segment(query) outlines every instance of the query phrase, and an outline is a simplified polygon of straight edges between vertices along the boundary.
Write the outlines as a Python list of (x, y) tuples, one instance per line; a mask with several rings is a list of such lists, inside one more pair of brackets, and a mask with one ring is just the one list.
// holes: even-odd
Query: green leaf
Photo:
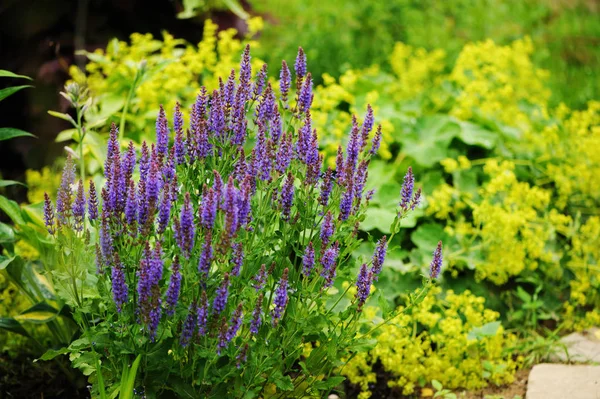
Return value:
[(50, 114), (50, 115), (69, 122), (74, 126), (76, 126), (76, 122), (75, 121), (69, 114), (57, 112), (56, 111), (48, 110), (48, 114)]
[(119, 399), (133, 399), (133, 392), (138, 369), (141, 361), (141, 355), (138, 355), (132, 365), (130, 370), (127, 368), (127, 364), (125, 362), (124, 369), (124, 373), (122, 379), (120, 394)]
[(19, 322), (13, 318), (0, 318), (0, 328), (8, 331), (28, 337), (31, 337)]
[(72, 140), (74, 135), (77, 133), (77, 129), (72, 128), (74, 129), (67, 129), (60, 132), (55, 139), (55, 142), (63, 142), (67, 141)]
[(497, 134), (479, 125), (473, 123), (467, 122), (460, 122), (461, 131), (460, 131), (459, 138), (466, 144), (479, 146), (488, 149), (492, 149), (496, 144), (498, 138)]
[(0, 256), (0, 270), (4, 270), (6, 268), (15, 260), (16, 256), (10, 257)]
[(21, 86), (14, 86), (10, 87), (0, 90), (0, 101), (21, 90), (25, 88), (34, 87), (30, 85), (23, 85)]
[(0, 77), (19, 78), (28, 79), (26, 80), (31, 80), (33, 79), (29, 77), (24, 75), (19, 75), (9, 71), (0, 69)]
[(26, 187), (28, 186), (23, 183), (18, 181), (10, 180), (0, 180), (0, 188), (14, 185), (21, 185)]
[[(2, 223), (0, 223), (0, 243), (3, 243), (12, 242), (15, 240), (14, 231), (12, 227), (6, 224)], [(0, 267), (1, 271), (2, 267)]]
[(479, 340), (486, 337), (490, 337), (496, 335), (501, 325), (501, 321), (494, 321), (496, 322), (491, 322), (479, 327), (475, 327), (470, 330), (467, 336), (468, 340)]
[(59, 311), (45, 302), (39, 302), (28, 309), (24, 311), (20, 315), (13, 317), (17, 320), (22, 323), (24, 322), (36, 324), (45, 324), (54, 319), (59, 315)]
[(336, 387), (342, 383), (346, 378), (342, 376), (333, 376), (335, 377), (330, 377), (326, 380), (324, 381), (320, 381), (314, 384), (314, 388), (315, 388), (319, 390), (331, 390), (331, 389)]
[(0, 196), (0, 209), (4, 211), (15, 224), (20, 225), (24, 225), (25, 223), (21, 213), (21, 210), (18, 204), (14, 201), (7, 198), (3, 196)]
[(443, 230), (443, 228), (440, 224), (434, 223), (427, 223), (418, 227), (411, 235), (411, 241), (420, 249), (428, 252), (432, 252), (436, 248), (437, 244), (441, 239), (443, 242), (447, 235)]
[(376, 229), (380, 231), (385, 234), (391, 234), (390, 225), (396, 216), (396, 212), (387, 209), (371, 207), (366, 210), (366, 217), (360, 226), (363, 231), (370, 231)]
[(0, 128), (0, 141), (7, 140), (17, 137), (24, 137), (24, 136), (37, 138), (36, 136), (32, 134), (19, 129), (13, 128)]
[(400, 136), (399, 140), (402, 144), (402, 152), (413, 158), (416, 162), (425, 167), (432, 167), (438, 162), (448, 157), (448, 148), (452, 139), (460, 133), (460, 126), (450, 117), (443, 115), (432, 115), (434, 116), (423, 117), (418, 119), (413, 132), (407, 135)]
[(68, 347), (63, 347), (57, 350), (51, 349), (49, 349), (38, 359), (36, 360), (41, 360), (46, 361), (54, 359), (55, 357), (63, 355), (69, 353), (69, 351)]
[(249, 14), (245, 11), (238, 1), (234, 0), (223, 0), (224, 4), (229, 8), (229, 10), (243, 20), (245, 20), (249, 18)]
[(274, 375), (274, 384), (275, 384), (277, 388), (281, 389), (283, 391), (291, 391), (294, 389), (294, 385), (290, 376), (284, 376), (280, 374), (278, 375)]
[(441, 383), (437, 380), (432, 380), (431, 385), (438, 391), (442, 390), (443, 387)]

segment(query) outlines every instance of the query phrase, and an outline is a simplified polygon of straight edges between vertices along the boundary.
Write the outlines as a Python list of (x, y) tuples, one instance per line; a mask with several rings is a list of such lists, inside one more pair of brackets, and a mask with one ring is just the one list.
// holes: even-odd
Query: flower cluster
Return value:
[[(202, 87), (188, 114), (188, 125), (178, 102), (174, 107), (173, 123), (169, 123), (165, 109), (160, 107), (155, 125), (156, 143), (143, 142), (138, 152), (132, 142), (124, 149), (119, 144), (117, 127), (112, 125), (104, 168), (104, 184), (100, 192), (100, 205), (92, 183), (86, 193), (81, 181), (74, 194), (71, 188), (75, 181), (74, 163), (67, 161), (55, 207), (46, 196), (45, 220), (49, 233), (60, 239), (68, 230), (85, 241), (91, 229), (99, 241), (88, 245), (96, 254), (100, 284), (110, 285), (117, 321), (124, 327), (138, 323), (142, 339), (157, 342), (174, 335), (178, 344), (174, 349), (182, 361), (196, 363), (191, 357), (233, 359), (237, 369), (247, 360), (267, 355), (261, 348), (271, 340), (280, 340), (282, 356), (301, 356), (295, 350), (297, 321), (325, 311), (326, 299), (342, 270), (344, 279), (356, 280), (357, 293), (350, 306), (360, 312), (371, 294), (371, 287), (383, 268), (387, 247), (386, 236), (380, 239), (370, 262), (362, 265), (357, 273), (353, 266), (352, 244), (373, 192), (365, 192), (369, 164), (380, 146), (381, 126), (375, 128), (374, 111), (369, 105), (362, 123), (353, 117), (347, 147), (338, 146), (335, 170), (325, 167), (311, 113), (314, 94), (305, 54), (300, 47), (294, 67), (295, 102), (291, 72), (284, 62), (280, 73), (279, 94), (268, 79), (266, 64), (254, 76), (249, 46), (242, 53), (239, 74), (234, 71), (212, 93)], [(402, 215), (417, 205), (420, 193), (413, 193), (414, 178), (409, 168), (398, 213)], [(289, 373), (294, 362), (287, 362), (280, 373)], [(258, 374), (247, 385), (260, 386)], [(333, 358), (322, 364), (333, 367)]]

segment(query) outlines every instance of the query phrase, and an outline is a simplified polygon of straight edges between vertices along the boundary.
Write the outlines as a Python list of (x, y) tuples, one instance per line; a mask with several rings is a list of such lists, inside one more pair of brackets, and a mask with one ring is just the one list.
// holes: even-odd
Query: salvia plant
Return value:
[[(55, 242), (60, 261), (53, 275), (57, 290), (74, 310), (82, 335), (67, 348), (47, 354), (70, 353), (72, 362), (90, 376), (98, 395), (131, 395), (130, 388), (147, 396), (213, 397), (318, 396), (337, 387), (344, 378), (332, 375), (356, 354), (373, 346), (372, 331), (362, 331), (358, 321), (381, 271), (389, 240), (382, 236), (371, 259), (354, 259), (353, 254), (360, 244), (359, 226), (373, 193), (365, 190), (369, 164), (379, 147), (382, 129), (374, 126), (373, 112), (369, 106), (362, 124), (354, 117), (346, 150), (338, 149), (335, 169), (323, 167), (317, 132), (311, 122), (312, 80), (301, 48), (292, 73), (284, 61), (277, 90), (268, 79), (266, 65), (252, 78), (249, 47), (245, 47), (239, 73), (233, 71), (212, 94), (203, 88), (186, 116), (177, 104), (170, 124), (162, 107), (156, 122), (156, 142), (120, 147), (117, 127), (113, 126), (108, 144), (103, 188), (77, 181), (74, 162), (68, 157), (55, 203), (46, 195), (44, 208), (46, 227)], [(411, 169), (407, 172), (393, 229), (396, 233), (404, 216), (418, 205), (420, 198)], [(424, 279), (426, 289), (441, 268), (441, 243), (435, 254), (431, 275)]]

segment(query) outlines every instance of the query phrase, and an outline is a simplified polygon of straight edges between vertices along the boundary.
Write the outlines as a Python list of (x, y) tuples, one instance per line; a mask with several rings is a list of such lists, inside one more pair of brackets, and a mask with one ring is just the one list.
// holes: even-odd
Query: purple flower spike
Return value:
[(224, 88), (223, 98), (226, 106), (229, 110), (233, 105), (235, 97), (235, 80), (236, 76), (235, 69), (232, 69), (229, 76), (228, 80)]
[(405, 175), (401, 191), (401, 201), (399, 205), (405, 212), (411, 206), (411, 202), (413, 197), (414, 185), (414, 175), (413, 177), (412, 167), (409, 166), (406, 175)]
[(288, 96), (291, 84), (291, 76), (289, 68), (286, 61), (282, 61), (282, 68), (280, 72), (280, 86), (281, 100), (285, 105), (287, 109), (287, 104)]
[(442, 250), (442, 241), (439, 241), (435, 250), (434, 249), (433, 257), (432, 261), (430, 265), (430, 279), (437, 279), (441, 271), (443, 259)]
[(119, 314), (122, 310), (123, 305), (127, 302), (128, 298), (128, 287), (126, 283), (122, 264), (119, 258), (118, 254), (115, 254), (115, 264), (112, 269), (111, 277), (112, 281), (112, 285), (113, 299), (117, 308)]
[(338, 255), (339, 249), (339, 245), (337, 241), (336, 243), (330, 247), (325, 250), (321, 258), (321, 263), (323, 267), (321, 272), (321, 276), (325, 278), (326, 281), (324, 285), (325, 290), (333, 285), (336, 274), (336, 263)]
[(293, 154), (293, 149), (291, 139), (291, 135), (284, 133), (278, 150), (276, 156), (275, 168), (278, 172), (282, 174), (286, 173), (287, 169), (291, 162)]
[(294, 178), (292, 174), (288, 173), (287, 177), (281, 190), (280, 202), (282, 209), (282, 218), (287, 221), (290, 219), (291, 209), (293, 203), (294, 193)]
[(358, 310), (362, 312), (362, 307), (366, 301), (370, 293), (373, 275), (372, 271), (368, 271), (366, 264), (362, 264), (357, 280), (356, 284), (357, 288), (356, 297), (358, 301)]
[(318, 199), (319, 204), (320, 204), (324, 207), (328, 206), (329, 199), (333, 186), (333, 172), (331, 168), (328, 168), (321, 182), (320, 191), (320, 195)]
[(375, 155), (378, 151), (381, 143), (382, 128), (381, 125), (378, 125), (377, 130), (374, 137), (373, 138), (370, 153), (371, 155)]
[(179, 102), (177, 102), (175, 107), (174, 116), (174, 122), (175, 138), (174, 147), (175, 157), (177, 165), (181, 165), (185, 162), (185, 158), (186, 146), (184, 141), (183, 118)]
[(372, 266), (371, 270), (373, 274), (374, 281), (378, 281), (378, 276), (382, 269), (386, 254), (388, 245), (386, 236), (383, 236), (378, 242), (372, 258)]
[(422, 193), (422, 189), (420, 187), (416, 192), (411, 202), (410, 206), (411, 210), (413, 210), (419, 205), (421, 198)]
[(250, 222), (252, 217), (251, 213), (252, 211), (251, 207), (252, 189), (252, 176), (246, 176), (242, 182), (238, 199), (238, 210), (239, 214), (238, 221), (240, 226), (247, 226)]
[(175, 230), (177, 242), (183, 256), (187, 259), (189, 258), (193, 247), (195, 235), (194, 214), (194, 210), (190, 198), (190, 194), (186, 192), (184, 203), (181, 212), (180, 220)]
[(301, 113), (305, 113), (309, 111), (311, 107), (313, 99), (312, 87), (313, 83), (312, 81), (312, 77), (310, 73), (308, 73), (300, 91), (298, 98), (298, 108)]
[(210, 101), (209, 124), (209, 128), (216, 138), (222, 139), (225, 134), (226, 125), (225, 118), (225, 111), (221, 97), (218, 91), (214, 90)]
[(147, 143), (144, 141), (142, 144), (140, 160), (139, 162), (140, 166), (139, 165), (140, 171), (140, 180), (145, 180), (147, 177), (150, 169), (151, 163), (151, 159), (150, 154)]
[(334, 232), (334, 225), (333, 216), (331, 212), (332, 211), (328, 211), (324, 218), (321, 228), (320, 236), (322, 243), (322, 248), (325, 248), (329, 243), (330, 239)]
[(254, 100), (258, 99), (261, 94), (262, 94), (265, 83), (267, 79), (267, 64), (263, 64), (261, 68), (257, 74), (254, 86), (253, 94), (253, 98)]
[(166, 157), (168, 153), (169, 135), (169, 130), (168, 123), (164, 109), (162, 105), (160, 105), (160, 110), (156, 122), (156, 135), (157, 151), (160, 156)]
[(261, 292), (258, 297), (255, 307), (252, 314), (252, 318), (250, 326), (250, 332), (253, 334), (257, 334), (262, 323), (262, 305), (264, 297), (264, 294)]
[(180, 339), (180, 345), (185, 348), (188, 345), (192, 338), (196, 324), (196, 306), (193, 302), (189, 307), (188, 314), (184, 323), (184, 324)]
[(179, 298), (181, 283), (181, 277), (179, 261), (178, 257), (175, 257), (171, 269), (171, 275), (166, 295), (166, 299), (167, 315), (171, 317), (174, 313)]
[(131, 180), (128, 190), (127, 199), (125, 209), (125, 222), (131, 227), (137, 218), (137, 201), (135, 187), (135, 183)]
[(373, 127), (374, 123), (374, 117), (373, 110), (370, 104), (368, 104), (367, 107), (367, 113), (364, 121), (362, 127), (361, 135), (362, 135), (361, 145), (361, 149), (363, 149), (366, 145), (369, 135)]
[(345, 182), (344, 161), (344, 155), (343, 150), (341, 146), (338, 146), (338, 148), (336, 158), (336, 176), (337, 182), (339, 186), (345, 186)]
[(239, 222), (238, 195), (238, 191), (235, 187), (233, 181), (233, 177), (229, 176), (225, 191), (224, 201), (225, 213), (225, 220), (226, 230), (229, 237), (234, 237), (239, 227)]
[(354, 196), (357, 201), (357, 208), (360, 203), (364, 190), (368, 175), (368, 170), (369, 160), (362, 160), (360, 163), (354, 178), (353, 186), (354, 190)]
[(351, 180), (348, 187), (342, 196), (340, 203), (340, 214), (339, 216), (340, 220), (344, 221), (348, 219), (351, 213), (354, 195), (353, 184)]
[(313, 270), (315, 262), (315, 253), (312, 242), (310, 242), (305, 251), (302, 259), (303, 269), (302, 273), (307, 277), (310, 276), (312, 270)]
[(208, 188), (205, 193), (202, 199), (201, 210), (201, 222), (202, 226), (208, 230), (212, 229), (215, 221), (217, 210), (217, 196), (213, 188)]
[(88, 211), (89, 219), (93, 221), (93, 220), (97, 220), (98, 216), (98, 202), (96, 189), (94, 184), (92, 180), (91, 179), (89, 184), (88, 205)]
[(278, 324), (283, 315), (283, 313), (288, 302), (288, 268), (285, 268), (282, 276), (276, 289), (275, 293), (275, 297), (273, 302), (275, 306), (272, 312), (272, 322), (275, 327)]
[(158, 223), (158, 227), (157, 232), (160, 234), (164, 233), (168, 225), (170, 218), (171, 207), (172, 203), (171, 198), (171, 191), (169, 185), (165, 185), (163, 189), (159, 207)]
[(121, 164), (124, 179), (126, 183), (131, 179), (134, 172), (137, 160), (136, 159), (136, 153), (134, 145), (132, 141), (130, 141), (128, 147), (127, 152), (123, 156)]
[(44, 219), (45, 225), (49, 233), (52, 235), (55, 233), (54, 222), (54, 212), (50, 198), (48, 194), (44, 192)]
[(81, 231), (83, 228), (83, 224), (85, 217), (85, 208), (86, 202), (84, 192), (83, 181), (80, 179), (79, 181), (75, 199), (72, 210), (75, 221), (74, 226), (75, 231)]
[(57, 218), (60, 223), (65, 224), (71, 212), (72, 194), (71, 186), (74, 182), (75, 178), (75, 166), (70, 155), (68, 155), (66, 161), (57, 195), (56, 206)]
[(103, 217), (102, 220), (100, 232), (100, 244), (102, 251), (103, 258), (106, 260), (113, 259), (113, 242), (107, 217)]
[(111, 179), (110, 178), (111, 163), (114, 158), (114, 155), (120, 156), (118, 137), (118, 129), (114, 122), (111, 125), (109, 138), (107, 148), (107, 153), (106, 160), (104, 166), (104, 175), (107, 180)]
[(210, 270), (211, 264), (213, 257), (212, 236), (209, 230), (204, 237), (204, 241), (202, 247), (202, 251), (200, 255), (198, 266), (198, 271), (202, 274), (207, 275)]
[(298, 79), (302, 79), (307, 73), (307, 60), (306, 55), (302, 47), (300, 47), (299, 46), (297, 55), (294, 66), (296, 75)]
[(231, 262), (233, 266), (231, 273), (231, 275), (235, 276), (239, 276), (244, 257), (243, 248), (241, 243), (232, 243), (232, 255)]
[(241, 302), (236, 309), (230, 321), (226, 336), (226, 341), (229, 342), (235, 337), (240, 328), (242, 324), (243, 316), (242, 310), (243, 310)]
[(267, 273), (266, 269), (265, 264), (262, 264), (260, 269), (258, 273), (254, 278), (254, 282), (253, 286), (257, 292), (263, 289), (266, 283), (267, 279)]
[(220, 315), (226, 306), (229, 292), (229, 274), (225, 272), (224, 276), (223, 281), (221, 285), (217, 290), (215, 296), (212, 309), (214, 315)]
[(250, 46), (246, 45), (242, 58), (240, 69), (239, 84), (240, 82), (239, 88), (245, 96), (245, 100), (249, 99), (251, 94), (250, 91), (251, 71), (251, 67), (250, 58), (251, 60), (250, 51)]
[(197, 312), (197, 321), (198, 335), (202, 336), (206, 335), (207, 331), (207, 324), (209, 315), (208, 302), (207, 296), (205, 291), (203, 291), (201, 296), (200, 305)]

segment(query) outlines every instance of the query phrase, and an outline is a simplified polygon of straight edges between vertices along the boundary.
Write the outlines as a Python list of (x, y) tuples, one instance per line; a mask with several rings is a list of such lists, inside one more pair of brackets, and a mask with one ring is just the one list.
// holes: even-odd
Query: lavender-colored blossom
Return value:
[(302, 78), (307, 74), (307, 60), (306, 55), (302, 47), (299, 47), (298, 50), (297, 56), (295, 62), (294, 67), (297, 78), (301, 79)]
[(277, 107), (276, 102), (276, 98), (270, 83), (269, 83), (261, 98), (256, 110), (256, 117), (258, 121), (262, 121), (265, 125), (269, 122), (274, 118)]
[(372, 271), (368, 271), (366, 264), (362, 264), (356, 283), (357, 291), (355, 296), (358, 301), (358, 310), (361, 311), (364, 304), (369, 296), (372, 282), (373, 275)]
[(414, 185), (414, 178), (412, 169), (409, 165), (406, 175), (405, 175), (401, 191), (401, 201), (399, 205), (405, 211), (409, 209), (413, 197)]
[(119, 258), (118, 254), (115, 254), (115, 263), (112, 269), (111, 277), (112, 281), (112, 285), (113, 299), (117, 308), (119, 314), (122, 310), (123, 305), (127, 302), (128, 298), (128, 287), (126, 282), (122, 264)]
[(151, 158), (147, 143), (144, 140), (142, 143), (140, 161), (139, 159), (140, 176), (140, 180), (144, 180), (147, 178), (151, 165)]
[(221, 324), (219, 329), (219, 333), (217, 345), (217, 349), (216, 351), (217, 355), (221, 355), (223, 349), (227, 347), (228, 342), (227, 339), (227, 335), (228, 327), (225, 316), (223, 316), (221, 320)]
[(282, 218), (286, 221), (290, 219), (291, 209), (293, 203), (294, 195), (294, 180), (293, 176), (290, 171), (287, 176), (283, 186), (281, 190), (280, 199), (280, 203), (282, 210)]
[(283, 313), (288, 302), (288, 268), (285, 268), (282, 276), (275, 291), (275, 297), (273, 301), (275, 306), (272, 312), (272, 322), (275, 327), (280, 320), (283, 315)]
[(250, 332), (253, 334), (257, 334), (262, 323), (262, 305), (264, 297), (264, 294), (261, 292), (258, 297), (255, 307), (253, 311), (250, 326)]
[(85, 216), (85, 210), (86, 201), (84, 191), (83, 182), (80, 178), (78, 185), (74, 203), (73, 204), (72, 210), (75, 221), (74, 226), (75, 231), (81, 231), (83, 228), (83, 224)]
[(323, 288), (328, 288), (333, 285), (337, 267), (336, 263), (339, 251), (339, 245), (337, 241), (330, 247), (325, 250), (321, 258), (321, 263), (323, 268), (321, 272), (321, 276), (325, 278), (326, 281)]
[(175, 157), (177, 165), (182, 165), (185, 161), (185, 151), (186, 149), (184, 140), (183, 119), (183, 115), (181, 111), (180, 103), (178, 101), (175, 106), (174, 115), (174, 124), (175, 136), (174, 147)]
[(279, 108), (276, 104), (273, 109), (273, 116), (270, 122), (270, 135), (273, 141), (273, 142), (277, 143), (279, 140), (283, 132), (283, 128), (281, 115), (279, 111)]
[(226, 341), (229, 342), (235, 337), (240, 328), (242, 324), (243, 318), (243, 314), (242, 312), (243, 308), (241, 302), (236, 309), (230, 320), (229, 327), (227, 331), (226, 337)]
[(202, 86), (199, 93), (196, 98), (195, 104), (193, 105), (193, 109), (194, 109), (199, 119), (205, 119), (207, 115), (207, 109), (209, 102), (209, 98), (207, 90), (205, 86)]
[(197, 313), (197, 321), (198, 335), (202, 336), (206, 335), (207, 331), (207, 326), (209, 314), (209, 306), (207, 296), (205, 291), (203, 291), (201, 297), (200, 302)]
[(286, 61), (282, 61), (282, 68), (280, 72), (280, 86), (281, 100), (285, 105), (287, 109), (287, 104), (288, 96), (291, 84), (291, 76), (289, 68)]
[(264, 124), (259, 121), (258, 124), (258, 134), (256, 140), (256, 145), (253, 151), (253, 160), (259, 172), (258, 176), (261, 180), (265, 181), (269, 181), (272, 168), (272, 161), (273, 161), (269, 155), (268, 147), (265, 135), (265, 128)]
[(322, 158), (320, 156), (318, 146), (318, 141), (317, 134), (315, 129), (312, 133), (309, 140), (305, 159), (307, 167), (306, 183), (310, 185), (315, 184), (319, 176), (320, 172)]
[(361, 143), (361, 149), (363, 149), (366, 145), (369, 135), (372, 130), (374, 123), (374, 118), (373, 109), (369, 103), (367, 106), (367, 112), (362, 126), (361, 135), (362, 136)]
[(96, 273), (99, 275), (104, 274), (104, 262), (101, 249), (100, 250), (100, 245), (96, 243), (95, 248)]
[(169, 134), (169, 130), (168, 123), (163, 106), (160, 105), (159, 113), (156, 122), (156, 135), (157, 151), (159, 155), (164, 157), (168, 154)]
[(265, 83), (267, 79), (267, 64), (263, 64), (256, 77), (254, 86), (253, 91), (253, 98), (254, 100), (258, 99), (261, 94), (262, 94)]
[(242, 56), (242, 60), (240, 66), (239, 86), (238, 90), (242, 91), (245, 95), (245, 99), (250, 99), (250, 91), (251, 71), (251, 67), (250, 58), (251, 60), (250, 51), (250, 46), (246, 45), (244, 52)]
[(357, 164), (358, 158), (362, 144), (362, 136), (361, 136), (356, 116), (353, 115), (352, 120), (352, 127), (350, 137), (348, 144), (346, 154), (347, 152), (346, 167), (346, 178), (351, 179), (354, 173)]
[(411, 202), (410, 206), (411, 210), (413, 210), (419, 205), (421, 198), (422, 193), (422, 189), (420, 188), (418, 188)]
[(383, 236), (378, 242), (373, 255), (372, 260), (372, 267), (371, 269), (373, 276), (374, 281), (378, 281), (378, 276), (381, 272), (386, 255), (388, 243), (387, 242), (387, 237)]
[(189, 307), (188, 312), (183, 328), (180, 339), (180, 345), (185, 348), (188, 345), (192, 338), (196, 324), (196, 306), (193, 302)]
[(176, 225), (175, 234), (177, 242), (183, 256), (187, 259), (190, 257), (194, 242), (195, 235), (194, 214), (194, 210), (190, 198), (189, 192), (186, 192), (183, 206), (180, 213), (180, 222)]
[(315, 253), (314, 248), (312, 242), (309, 242), (309, 243), (305, 250), (302, 261), (303, 267), (302, 273), (307, 277), (310, 276), (312, 270), (313, 270), (315, 262)]
[(118, 136), (118, 128), (113, 121), (111, 124), (108, 143), (107, 146), (107, 154), (104, 166), (104, 174), (106, 179), (110, 181), (110, 169), (111, 171), (110, 165), (113, 159), (115, 154), (120, 156)]
[(239, 353), (236, 357), (236, 366), (239, 370), (241, 368), (243, 363), (247, 362), (247, 355), (249, 347), (249, 343), (246, 343), (241, 349)]
[(209, 128), (212, 133), (217, 137), (222, 139), (225, 134), (226, 125), (225, 118), (225, 112), (222, 100), (220, 95), (218, 91), (214, 90), (210, 101), (209, 124)]
[(202, 199), (201, 208), (201, 223), (204, 228), (209, 230), (213, 228), (214, 222), (216, 217), (217, 209), (217, 195), (213, 188), (208, 188), (205, 192)]
[(320, 238), (322, 242), (322, 247), (324, 248), (329, 244), (330, 239), (334, 232), (334, 225), (333, 216), (331, 212), (332, 211), (328, 211), (325, 216), (322, 225), (321, 224)]
[(336, 178), (338, 185), (343, 186), (345, 186), (346, 178), (345, 180), (344, 161), (344, 155), (343, 150), (341, 146), (338, 146), (338, 148), (336, 158)]
[(308, 112), (311, 107), (313, 99), (313, 94), (312, 89), (313, 83), (311, 73), (308, 73), (303, 83), (298, 96), (298, 108), (299, 112), (304, 113)]
[(196, 139), (197, 145), (196, 152), (199, 158), (205, 158), (210, 155), (213, 148), (213, 146), (209, 140), (209, 128), (206, 121), (204, 119), (200, 119), (198, 127), (198, 134)]
[(178, 257), (175, 258), (171, 267), (171, 274), (169, 283), (168, 288), (166, 294), (166, 312), (168, 316), (172, 316), (175, 311), (175, 307), (178, 301), (180, 292), (181, 283), (181, 279), (180, 266)]
[(96, 189), (94, 184), (92, 180), (91, 179), (89, 184), (88, 203), (88, 211), (89, 219), (93, 221), (93, 220), (97, 220), (98, 216), (98, 202)]
[(169, 223), (172, 203), (171, 198), (171, 193), (170, 186), (165, 185), (161, 196), (159, 207), (158, 221), (158, 225), (157, 232), (160, 234), (164, 233)]
[(134, 145), (131, 140), (128, 145), (128, 148), (126, 152), (123, 156), (121, 163), (122, 173), (126, 183), (131, 179), (134, 172), (137, 160), (136, 159), (136, 153)]
[(233, 106), (235, 95), (235, 80), (236, 76), (235, 69), (232, 69), (229, 76), (228, 80), (224, 88), (223, 94), (223, 98), (228, 109)]
[(232, 243), (232, 255), (231, 262), (233, 265), (231, 275), (235, 276), (239, 276), (242, 264), (243, 264), (244, 256), (243, 247), (241, 243)]
[(328, 204), (330, 196), (333, 186), (333, 172), (331, 168), (328, 168), (324, 175), (324, 176), (321, 182), (320, 189), (320, 194), (318, 200), (319, 204), (321, 204), (325, 208)]
[(253, 286), (257, 292), (263, 289), (266, 283), (267, 279), (267, 272), (265, 266), (265, 264), (262, 264), (260, 269), (258, 273), (254, 278), (254, 282)]
[(221, 176), (217, 170), (213, 170), (213, 174), (214, 178), (213, 187), (215, 194), (215, 199), (217, 203), (218, 207), (222, 208), (223, 203), (224, 185), (223, 180)]
[(48, 194), (44, 192), (44, 219), (45, 225), (49, 233), (52, 235), (55, 233), (54, 222), (54, 212), (50, 198)]
[(71, 212), (72, 194), (71, 186), (75, 180), (75, 166), (70, 155), (68, 155), (66, 160), (57, 195), (56, 206), (57, 218), (60, 223), (65, 224)]
[(225, 229), (229, 237), (233, 237), (236, 233), (239, 227), (239, 223), (238, 196), (238, 191), (235, 187), (233, 181), (233, 177), (229, 176), (225, 191), (224, 199), (225, 217)]
[(160, 306), (162, 300), (158, 297), (157, 302), (154, 306), (149, 312), (149, 319), (147, 327), (149, 334), (149, 338), (151, 342), (155, 342), (156, 334), (160, 321), (162, 314), (162, 309)]
[(354, 196), (357, 201), (357, 204), (360, 204), (364, 190), (365, 185), (368, 177), (368, 170), (369, 160), (364, 160), (360, 162), (354, 178), (353, 186), (354, 192)]
[(215, 298), (213, 302), (212, 311), (214, 315), (220, 315), (226, 306), (229, 293), (229, 274), (225, 272), (221, 286), (217, 289), (215, 294)]
[(162, 258), (162, 249), (161, 244), (157, 241), (154, 251), (150, 260), (150, 280), (151, 284), (157, 286), (162, 278), (163, 274), (163, 270), (164, 266)]
[(137, 200), (135, 188), (135, 185), (133, 181), (131, 181), (128, 189), (126, 205), (125, 206), (125, 220), (127, 224), (131, 226), (136, 221), (137, 215)]
[(238, 221), (240, 226), (246, 226), (251, 220), (251, 214), (252, 180), (252, 176), (246, 176), (242, 182), (238, 198)]
[(339, 219), (343, 221), (347, 220), (351, 214), (354, 195), (353, 184), (351, 180), (348, 186), (342, 195), (340, 202), (340, 212)]
[(278, 172), (282, 174), (286, 173), (287, 169), (291, 162), (293, 154), (292, 139), (291, 134), (284, 133), (278, 150), (276, 156), (275, 168)]
[(433, 257), (432, 261), (430, 265), (430, 279), (434, 279), (438, 278), (441, 271), (443, 259), (442, 250), (442, 241), (439, 241), (436, 248), (433, 253)]
[(107, 217), (103, 217), (102, 219), (100, 231), (100, 245), (102, 252), (103, 258), (106, 260), (112, 259), (114, 251), (113, 250), (113, 241)]
[(378, 151), (381, 143), (382, 132), (382, 128), (381, 125), (378, 125), (377, 130), (372, 140), (372, 143), (370, 151), (369, 151), (371, 155), (375, 155)]
[(146, 191), (147, 199), (148, 203), (152, 206), (156, 205), (158, 201), (161, 188), (162, 179), (161, 179), (159, 170), (159, 166), (157, 161), (153, 161), (152, 163), (146, 183)]
[(198, 271), (202, 274), (207, 275), (210, 269), (211, 263), (213, 258), (212, 235), (209, 230), (205, 235), (201, 253), (199, 259), (198, 267)]

